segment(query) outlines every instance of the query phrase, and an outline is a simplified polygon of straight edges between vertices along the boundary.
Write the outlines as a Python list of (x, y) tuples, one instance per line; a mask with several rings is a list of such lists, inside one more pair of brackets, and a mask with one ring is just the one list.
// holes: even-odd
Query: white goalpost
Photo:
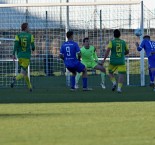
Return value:
[[(154, 38), (155, 28), (154, 15), (145, 7), (141, 1), (137, 0), (130, 1), (116, 0), (103, 1), (93, 0), (72, 0), (48, 0), (44, 2), (40, 0), (23, 1), (11, 0), (7, 0), (5, 4), (0, 4), (0, 17), (4, 20), (0, 22), (0, 56), (1, 54), (0, 65), (1, 69), (0, 74), (0, 78), (1, 86), (10, 86), (10, 81), (15, 74), (16, 76), (19, 70), (17, 60), (14, 65), (10, 56), (12, 56), (14, 36), (21, 31), (19, 26), (24, 22), (28, 22), (30, 27), (30, 32), (34, 35), (35, 39), (36, 51), (32, 54), (31, 63), (29, 70), (29, 74), (31, 81), (39, 87), (36, 81), (50, 78), (55, 76), (59, 79), (66, 78), (66, 84), (70, 85), (69, 79), (70, 73), (66, 70), (62, 61), (59, 57), (59, 50), (61, 45), (66, 39), (66, 32), (69, 30), (73, 30), (75, 35), (74, 39), (82, 48), (82, 41), (84, 37), (89, 37), (91, 44), (95, 46), (99, 59), (103, 59), (106, 46), (111, 39), (113, 39), (113, 30), (118, 28), (121, 32), (121, 38), (125, 40), (129, 45), (130, 53), (126, 58), (127, 68), (127, 74), (126, 85), (136, 85), (143, 86), (148, 84), (148, 75), (147, 62), (143, 50), (141, 53), (137, 52), (135, 45), (135, 41), (142, 41), (142, 35), (140, 39), (134, 35), (134, 29), (140, 28), (145, 35), (149, 33)], [(99, 85), (95, 82), (100, 80), (99, 73), (98, 71), (95, 76), (91, 77), (91, 72), (89, 81), (90, 85)], [(16, 85), (24, 85), (24, 82), (22, 82)], [(108, 58), (105, 66), (107, 69)], [(148, 27), (148, 21), (150, 22)]]

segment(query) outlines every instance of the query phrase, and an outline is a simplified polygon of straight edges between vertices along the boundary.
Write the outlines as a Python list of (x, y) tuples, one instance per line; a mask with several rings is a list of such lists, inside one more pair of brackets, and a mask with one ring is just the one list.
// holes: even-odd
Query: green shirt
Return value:
[(128, 47), (125, 41), (118, 38), (115, 38), (115, 39), (109, 42), (108, 47), (109, 48), (111, 49), (110, 62), (110, 64), (115, 65), (124, 65), (125, 63), (125, 51), (128, 50)]
[(82, 61), (87, 62), (91, 62), (95, 60), (97, 61), (98, 60), (94, 46), (89, 45), (91, 46), (87, 49), (84, 47), (83, 46), (80, 50), (81, 52)]
[(15, 40), (14, 45), (13, 55), (15, 55), (15, 53), (17, 53), (17, 57), (20, 58), (25, 58), (30, 59), (31, 55), (31, 49), (34, 51), (35, 50), (34, 39), (33, 35), (29, 33), (23, 31), (23, 32), (20, 33), (15, 36)]

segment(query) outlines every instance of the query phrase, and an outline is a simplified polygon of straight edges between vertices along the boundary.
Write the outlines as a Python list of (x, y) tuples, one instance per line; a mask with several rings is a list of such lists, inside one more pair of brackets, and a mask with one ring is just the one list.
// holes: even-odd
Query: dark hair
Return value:
[(89, 40), (88, 36), (87, 38), (86, 36), (83, 40), (83, 44), (86, 40)]
[(28, 25), (28, 23), (23, 23), (21, 26), (22, 31), (25, 31), (27, 29)]
[(116, 38), (119, 38), (121, 35), (120, 31), (117, 29), (115, 29), (113, 33), (114, 33), (114, 37)]
[(68, 37), (66, 38), (70, 38), (73, 34), (73, 31), (68, 31), (66, 35)]
[(149, 35), (145, 35), (144, 34), (143, 39), (150, 39), (150, 36)]

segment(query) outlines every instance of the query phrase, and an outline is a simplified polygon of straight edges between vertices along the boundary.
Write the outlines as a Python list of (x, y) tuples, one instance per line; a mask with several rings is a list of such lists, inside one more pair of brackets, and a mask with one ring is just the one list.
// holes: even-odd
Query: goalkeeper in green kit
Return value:
[[(83, 46), (80, 50), (81, 54), (81, 61), (86, 67), (87, 68), (91, 68), (96, 70), (100, 70), (101, 74), (101, 86), (104, 90), (105, 88), (105, 77), (106, 71), (104, 67), (100, 64), (98, 62), (98, 58), (97, 56), (95, 47), (89, 44), (89, 38), (87, 37), (83, 39)], [(76, 83), (75, 88), (79, 88), (78, 83), (81, 75), (79, 72), (76, 76)]]
[(33, 51), (35, 50), (34, 39), (33, 35), (29, 33), (29, 30), (28, 23), (23, 23), (21, 26), (22, 32), (16, 35), (15, 38), (13, 54), (13, 60), (14, 62), (16, 58), (16, 54), (17, 56), (19, 65), (21, 69), (21, 71), (17, 76), (13, 78), (13, 80), (11, 84), (11, 88), (13, 88), (16, 82), (16, 81), (20, 80), (24, 78), (28, 87), (28, 88), (31, 93), (32, 90), (32, 86), (30, 80), (28, 76), (28, 67), (30, 63), (31, 54), (31, 50)]

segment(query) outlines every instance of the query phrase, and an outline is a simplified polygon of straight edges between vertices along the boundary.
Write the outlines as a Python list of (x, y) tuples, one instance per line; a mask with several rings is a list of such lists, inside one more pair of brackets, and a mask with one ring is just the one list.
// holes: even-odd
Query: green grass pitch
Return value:
[[(38, 84), (36, 79), (34, 82), (35, 88), (31, 94), (26, 88), (21, 87), (12, 89), (10, 88), (0, 89), (0, 144), (3, 145), (104, 145), (155, 145), (155, 94), (150, 87), (138, 87), (124, 86), (122, 95), (112, 91), (109, 85), (106, 90), (103, 90), (99, 87), (93, 87), (94, 90), (90, 92), (83, 92), (81, 88), (78, 91), (72, 92), (67, 88), (64, 87), (62, 83), (49, 78), (49, 82)], [(56, 86), (51, 86), (53, 81)], [(43, 85), (42, 88), (36, 85)]]

